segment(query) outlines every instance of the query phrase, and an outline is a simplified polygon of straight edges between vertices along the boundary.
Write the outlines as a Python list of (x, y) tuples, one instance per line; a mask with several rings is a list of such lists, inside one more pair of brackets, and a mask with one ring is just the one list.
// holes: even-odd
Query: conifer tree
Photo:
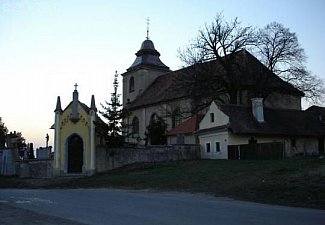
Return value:
[(115, 147), (119, 146), (123, 143), (122, 132), (122, 119), (124, 118), (125, 112), (122, 108), (122, 105), (120, 101), (120, 97), (121, 95), (117, 93), (118, 85), (119, 85), (118, 78), (118, 74), (116, 70), (114, 77), (113, 86), (114, 90), (112, 94), (111, 92), (111, 97), (110, 102), (105, 101), (105, 105), (101, 104), (102, 107), (104, 111), (100, 111), (100, 114), (107, 120), (106, 124), (99, 127), (100, 131), (100, 133), (104, 134), (106, 140), (106, 144), (110, 147)]

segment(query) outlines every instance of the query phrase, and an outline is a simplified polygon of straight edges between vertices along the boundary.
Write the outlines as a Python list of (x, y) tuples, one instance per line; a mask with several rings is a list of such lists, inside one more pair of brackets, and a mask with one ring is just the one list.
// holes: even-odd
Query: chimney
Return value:
[(264, 121), (263, 104), (263, 98), (260, 98), (256, 97), (251, 99), (252, 103), (252, 112), (255, 118), (259, 123), (263, 123)]

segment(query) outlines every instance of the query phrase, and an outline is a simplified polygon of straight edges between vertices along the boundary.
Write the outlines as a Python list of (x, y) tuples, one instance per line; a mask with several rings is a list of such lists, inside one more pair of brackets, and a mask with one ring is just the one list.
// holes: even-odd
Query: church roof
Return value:
[[(210, 61), (208, 62), (202, 63), (190, 66), (176, 71), (172, 71), (160, 76), (139, 96), (126, 107), (129, 109), (133, 109), (178, 99), (183, 98), (190, 97), (190, 93), (180, 86), (180, 82), (188, 76), (195, 73), (198, 68), (203, 69), (208, 68), (222, 67), (217, 61)], [(249, 68), (249, 72), (236, 71), (240, 76), (242, 86), (250, 86), (261, 83), (261, 79), (259, 79), (261, 72), (265, 74), (268, 77), (262, 81), (267, 83), (267, 87), (270, 89), (275, 89), (280, 92), (289, 93), (298, 96), (303, 96), (304, 94), (290, 84), (284, 81), (269, 70), (264, 65), (248, 52), (245, 49), (236, 53), (237, 61), (240, 63), (244, 63)]]
[[(252, 113), (252, 109), (250, 106), (228, 105), (219, 105), (219, 109), (228, 116), (230, 121), (226, 128), (235, 134), (244, 134), (251, 135), (249, 134), (266, 135), (279, 135), (302, 136), (325, 136), (325, 122), (322, 117), (319, 116), (319, 113), (307, 111), (288, 109), (278, 109), (264, 108), (264, 122), (260, 123), (256, 120)], [(215, 130), (223, 129), (226, 127), (214, 127), (207, 129), (199, 130), (198, 133), (209, 132)]]
[(312, 112), (316, 112), (320, 113), (325, 114), (325, 107), (323, 107), (312, 105), (314, 106), (312, 106), (305, 110), (308, 111)]
[(140, 49), (136, 54), (136, 58), (132, 65), (126, 71), (130, 71), (138, 68), (142, 66), (146, 66), (158, 68), (158, 69), (169, 70), (169, 67), (168, 67), (159, 59), (160, 53), (156, 50), (152, 41), (148, 39), (146, 39), (142, 44)]

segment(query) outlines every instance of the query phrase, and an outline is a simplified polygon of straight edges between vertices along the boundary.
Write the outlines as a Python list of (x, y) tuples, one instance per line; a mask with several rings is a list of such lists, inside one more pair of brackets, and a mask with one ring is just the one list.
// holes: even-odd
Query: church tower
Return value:
[(142, 43), (140, 50), (136, 54), (136, 59), (123, 75), (123, 107), (127, 107), (127, 104), (135, 100), (157, 77), (170, 71), (168, 67), (160, 60), (160, 54), (155, 48), (153, 42), (149, 39), (147, 30), (147, 38)]
[(54, 176), (64, 176), (73, 174), (84, 175), (93, 175), (96, 171), (96, 141), (95, 126), (98, 119), (94, 96), (91, 97), (90, 107), (79, 101), (78, 96), (77, 85), (75, 85), (75, 89), (73, 93), (73, 98), (69, 105), (63, 110), (62, 110), (60, 97), (58, 97), (55, 112), (55, 122), (53, 128), (55, 129), (54, 144), (54, 159), (53, 170)]

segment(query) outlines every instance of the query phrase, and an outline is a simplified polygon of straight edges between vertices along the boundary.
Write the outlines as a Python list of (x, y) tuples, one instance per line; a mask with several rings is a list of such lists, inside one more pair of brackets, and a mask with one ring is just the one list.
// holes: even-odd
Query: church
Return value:
[[(198, 144), (198, 139), (193, 136), (178, 139), (174, 137), (180, 124), (190, 117), (195, 116), (191, 121), (191, 125), (198, 123), (200, 119), (207, 109), (203, 109), (200, 113), (202, 115), (191, 115), (190, 110), (193, 100), (188, 92), (184, 89), (180, 89), (178, 83), (181, 76), (191, 73), (192, 67), (188, 67), (175, 71), (171, 71), (159, 58), (160, 54), (155, 48), (153, 43), (148, 37), (142, 44), (140, 49), (136, 54), (136, 59), (123, 75), (123, 107), (127, 108), (131, 113), (126, 123), (129, 124), (127, 132), (127, 142), (131, 142), (139, 144), (144, 144), (146, 129), (152, 119), (156, 117), (160, 117), (164, 119), (168, 126), (169, 133), (169, 144)], [(304, 94), (291, 85), (283, 81), (274, 74), (269, 72), (268, 75), (273, 84), (279, 91), (275, 91), (264, 100), (264, 104), (268, 107), (275, 108), (284, 108), (301, 110), (301, 98)], [(239, 61), (245, 61), (251, 68), (258, 67), (264, 67), (255, 57), (243, 49), (237, 53)], [(238, 104), (243, 105), (250, 105), (251, 98), (255, 97), (247, 88), (238, 93)], [(254, 85), (256, 81), (249, 77), (247, 77), (245, 87)]]
[[(236, 103), (230, 104), (227, 94), (221, 96), (222, 102), (207, 98), (199, 101), (213, 102), (208, 106), (193, 114), (191, 108), (195, 100), (184, 86), (180, 86), (179, 82), (185, 77), (196, 73), (195, 65), (172, 71), (160, 59), (160, 54), (156, 49), (153, 42), (148, 37), (141, 45), (140, 49), (136, 54), (135, 60), (123, 75), (123, 107), (129, 110), (130, 114), (126, 121), (126, 142), (141, 145), (152, 144), (146, 138), (147, 128), (151, 121), (159, 117), (163, 119), (167, 125), (167, 135), (168, 145), (201, 145), (201, 158), (216, 159), (239, 159), (240, 147), (250, 143), (264, 144), (264, 148), (278, 142), (279, 150), (278, 158), (289, 157), (301, 154), (306, 155), (313, 155), (324, 154), (325, 125), (323, 119), (325, 115), (325, 108), (314, 106), (306, 110), (301, 109), (301, 99), (304, 93), (284, 81), (269, 70), (256, 58), (246, 50), (235, 52), (235, 64), (243, 66), (244, 70), (238, 70), (236, 75), (241, 78), (241, 85), (236, 97)], [(213, 65), (220, 66), (217, 61), (210, 61), (198, 65), (203, 68)], [(268, 91), (264, 99), (257, 95), (256, 86), (259, 92)]]

